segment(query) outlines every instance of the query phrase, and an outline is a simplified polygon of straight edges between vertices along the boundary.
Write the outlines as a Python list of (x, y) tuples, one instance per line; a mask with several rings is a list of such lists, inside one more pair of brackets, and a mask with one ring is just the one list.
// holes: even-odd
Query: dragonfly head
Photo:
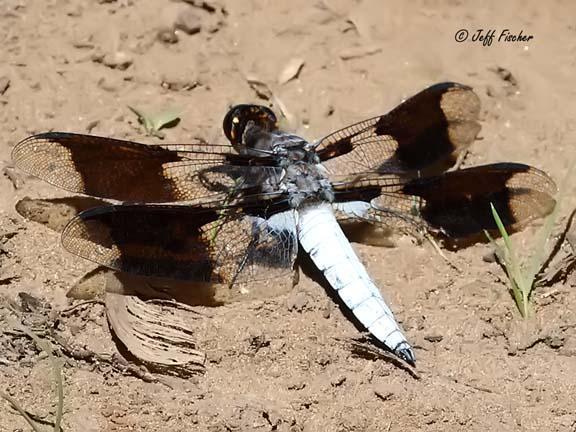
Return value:
[(231, 143), (236, 148), (251, 148), (256, 146), (259, 139), (263, 134), (277, 129), (277, 119), (274, 113), (267, 107), (258, 105), (242, 104), (233, 107), (229, 110), (224, 119), (223, 124), (224, 133)]

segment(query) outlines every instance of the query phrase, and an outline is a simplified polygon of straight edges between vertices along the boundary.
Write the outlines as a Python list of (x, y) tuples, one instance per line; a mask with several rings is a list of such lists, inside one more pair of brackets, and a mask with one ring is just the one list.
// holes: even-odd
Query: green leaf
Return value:
[(166, 110), (153, 114), (147, 113), (140, 109), (130, 106), (127, 107), (136, 114), (139, 122), (144, 128), (147, 135), (163, 138), (164, 136), (160, 131), (161, 129), (174, 127), (179, 123), (180, 119), (179, 111), (175, 110)]

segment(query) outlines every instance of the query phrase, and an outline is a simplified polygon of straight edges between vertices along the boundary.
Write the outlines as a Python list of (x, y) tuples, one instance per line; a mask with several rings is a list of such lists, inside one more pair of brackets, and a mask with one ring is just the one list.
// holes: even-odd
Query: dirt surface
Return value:
[[(576, 26), (576, 6), (572, 2), (490, 1), (474, 9), (459, 0), (403, 2), (325, 0), (284, 2), (260, 1), (68, 0), (3, 0), (0, 4), (0, 160), (0, 387), (49, 428), (57, 408), (49, 360), (13, 323), (21, 322), (48, 340), (57, 331), (75, 346), (64, 354), (64, 431), (405, 431), (576, 430), (576, 280), (573, 276), (534, 292), (534, 317), (522, 321), (507, 290), (505, 276), (499, 265), (482, 260), (491, 248), (484, 243), (446, 254), (459, 271), (446, 264), (431, 248), (402, 237), (393, 249), (353, 244), (416, 347), (417, 367), (413, 373), (358, 339), (362, 336), (320, 286), (303, 276), (294, 291), (274, 298), (247, 301), (214, 308), (196, 307), (201, 316), (191, 324), (198, 349), (206, 354), (205, 372), (184, 377), (156, 374), (122, 361), (109, 329), (103, 304), (89, 303), (60, 315), (73, 302), (65, 295), (73, 284), (95, 266), (63, 251), (57, 232), (17, 215), (14, 205), (24, 197), (63, 197), (65, 193), (11, 168), (11, 146), (31, 133), (54, 130), (90, 133), (151, 142), (127, 105), (146, 110), (181, 109), (180, 125), (166, 131), (165, 142), (184, 142), (196, 138), (222, 143), (221, 119), (230, 104), (250, 102), (281, 104), (293, 129), (311, 140), (358, 120), (388, 111), (404, 98), (435, 82), (452, 80), (473, 86), (483, 102), (481, 140), (474, 144), (465, 166), (502, 160), (534, 164), (560, 181), (575, 155), (576, 119)], [(0, 431), (28, 430), (29, 426), (7, 402), (0, 401)], [(458, 29), (497, 31), (493, 44), (454, 41)], [(527, 42), (497, 41), (503, 29), (534, 36)], [(569, 184), (561, 215), (562, 223), (576, 203), (573, 184)], [(524, 246), (532, 238), (530, 230), (513, 238)]]

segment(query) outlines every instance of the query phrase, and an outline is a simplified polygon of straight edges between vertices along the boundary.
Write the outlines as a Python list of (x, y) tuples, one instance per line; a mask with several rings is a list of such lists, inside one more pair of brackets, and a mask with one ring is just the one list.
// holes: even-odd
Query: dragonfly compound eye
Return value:
[(264, 106), (256, 105), (243, 104), (234, 106), (229, 110), (224, 119), (223, 124), (224, 133), (231, 143), (235, 145), (242, 142), (243, 135), (246, 127), (249, 123), (260, 128), (265, 131), (271, 131), (276, 129), (277, 119), (274, 113), (268, 108)]

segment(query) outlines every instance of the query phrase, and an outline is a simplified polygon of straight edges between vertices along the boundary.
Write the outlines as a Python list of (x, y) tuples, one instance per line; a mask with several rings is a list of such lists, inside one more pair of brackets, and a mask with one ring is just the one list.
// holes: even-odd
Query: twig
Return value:
[(99, 304), (103, 305), (104, 303), (102, 300), (94, 299), (90, 300), (86, 300), (71, 306), (61, 311), (60, 314), (62, 316), (66, 316), (78, 308), (79, 308), (88, 304), (98, 303)]
[(463, 272), (451, 261), (449, 259), (443, 252), (436, 241), (435, 240), (430, 234), (425, 234), (425, 237), (431, 244), (436, 253), (442, 258), (444, 259), (447, 264), (459, 273)]
[(17, 410), (18, 412), (27, 422), (30, 425), (34, 432), (42, 432), (33, 421), (26, 411), (21, 407), (17, 401), (7, 394), (1, 391), (0, 392), (0, 397), (1, 397), (11, 404), (13, 408)]

